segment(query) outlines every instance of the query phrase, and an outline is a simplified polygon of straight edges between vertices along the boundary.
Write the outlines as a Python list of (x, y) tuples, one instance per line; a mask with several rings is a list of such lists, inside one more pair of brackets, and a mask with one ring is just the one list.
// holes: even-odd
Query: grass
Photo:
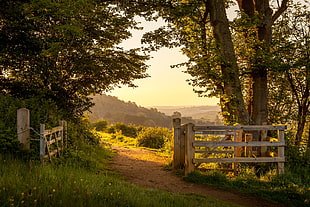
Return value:
[[(268, 200), (276, 202), (284, 203), (289, 206), (310, 206), (310, 166), (306, 164), (302, 165), (302, 163), (298, 159), (294, 162), (296, 166), (285, 168), (285, 175), (277, 175), (275, 166), (270, 168), (262, 165), (260, 171), (264, 171), (257, 177), (257, 170), (252, 167), (244, 165), (241, 169), (238, 176), (232, 177), (221, 172), (212, 170), (208, 173), (203, 173), (197, 171), (184, 178), (186, 181), (213, 186), (219, 188), (233, 191), (262, 198)], [(125, 146), (136, 146), (136, 139), (118, 135), (107, 135), (113, 137), (106, 140), (115, 144)], [(166, 152), (169, 150), (163, 150), (159, 149), (158, 152), (164, 151), (163, 156), (170, 156), (172, 155)], [(182, 176), (182, 173), (176, 172), (181, 176)], [(165, 167), (169, 169), (169, 166)]]
[(185, 177), (186, 181), (214, 186), (222, 189), (229, 190), (245, 194), (263, 198), (275, 202), (284, 203), (288, 206), (293, 206), (300, 207), (305, 206), (310, 206), (310, 183), (309, 178), (302, 181), (298, 180), (300, 176), (297, 176), (288, 172), (284, 175), (279, 176), (275, 174), (267, 178), (264, 175), (261, 179), (255, 176), (247, 175), (249, 176), (240, 176), (229, 178), (223, 173), (218, 171), (212, 171), (208, 173), (203, 173), (196, 171)]
[(37, 161), (23, 161), (14, 157), (1, 155), (0, 158), (0, 206), (42, 206), (46, 207), (53, 206), (72, 206), (76, 207), (83, 206), (129, 206), (140, 207), (152, 206), (156, 207), (175, 206), (238, 206), (233, 204), (202, 196), (185, 194), (174, 194), (158, 190), (141, 188), (128, 183), (122, 180), (121, 177), (109, 169), (108, 162), (112, 156), (112, 152), (104, 146), (89, 146), (85, 145), (78, 148), (80, 149), (70, 150), (61, 158), (51, 163), (42, 164)]

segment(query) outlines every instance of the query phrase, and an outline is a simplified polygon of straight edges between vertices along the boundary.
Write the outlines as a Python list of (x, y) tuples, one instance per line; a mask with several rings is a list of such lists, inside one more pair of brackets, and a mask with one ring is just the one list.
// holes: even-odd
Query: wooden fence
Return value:
[[(174, 146), (173, 167), (176, 169), (185, 169), (185, 174), (187, 175), (195, 170), (195, 164), (198, 165), (202, 163), (255, 163), (278, 162), (278, 173), (280, 174), (284, 173), (284, 169), (285, 157), (284, 152), (285, 142), (284, 135), (285, 125), (264, 125), (258, 126), (254, 125), (242, 126), (196, 126), (190, 123), (189, 124), (181, 125), (181, 119), (173, 119), (174, 139)], [(277, 156), (269, 157), (265, 156), (268, 147), (277, 147)], [(268, 131), (277, 131), (277, 138), (270, 139), (267, 135)], [(218, 140), (214, 141), (205, 140), (204, 138), (211, 135), (218, 137)], [(229, 154), (228, 157), (221, 156), (221, 158), (209, 158), (210, 156), (216, 154)], [(258, 134), (262, 141), (252, 141), (252, 137)], [(203, 158), (198, 158), (197, 154), (204, 154)], [(260, 154), (264, 155), (264, 157), (256, 157)]]
[(52, 156), (57, 155), (59, 156), (61, 152), (65, 147), (64, 144), (64, 140), (66, 143), (66, 139), (67, 121), (60, 121), (58, 126), (50, 130), (45, 130), (45, 124), (40, 124), (40, 133), (36, 132), (30, 125), (30, 112), (27, 108), (22, 108), (17, 110), (17, 129), (18, 139), (22, 145), (24, 149), (30, 149), (30, 132), (31, 130), (38, 134), (40, 138), (38, 139), (31, 139), (35, 141), (40, 141), (40, 157), (42, 161), (47, 157), (51, 162)]
[(45, 128), (45, 124), (41, 124), (40, 127), (40, 157), (42, 161), (44, 158), (48, 158), (51, 162), (52, 156), (56, 155), (60, 156), (61, 151), (63, 150), (65, 146), (64, 145), (65, 133), (67, 126), (67, 125), (66, 121), (60, 121), (58, 127), (55, 127), (50, 130), (46, 130)]

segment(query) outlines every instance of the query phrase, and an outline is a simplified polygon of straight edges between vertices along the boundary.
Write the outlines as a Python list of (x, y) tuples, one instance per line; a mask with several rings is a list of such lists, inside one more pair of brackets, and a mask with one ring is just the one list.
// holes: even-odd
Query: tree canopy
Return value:
[(57, 1), (49, 0), (13, 1), (1, 0), (0, 17), (0, 91), (5, 94), (21, 98), (26, 98), (34, 96), (42, 96), (42, 98), (51, 99), (55, 101), (59, 107), (64, 109), (70, 114), (75, 116), (80, 115), (91, 106), (88, 96), (94, 93), (101, 93), (121, 84), (134, 86), (132, 80), (147, 77), (145, 62), (149, 57), (140, 54), (138, 49), (125, 50), (117, 45), (131, 36), (129, 29), (136, 28), (136, 23), (133, 18), (133, 14), (122, 12), (113, 2), (90, 0), (75, 0)]
[[(144, 35), (143, 42), (149, 44), (149, 50), (156, 50), (162, 47), (181, 47), (182, 52), (188, 57), (189, 61), (175, 66), (187, 66), (187, 71), (192, 77), (189, 82), (200, 95), (220, 98), (223, 116), (227, 123), (234, 124), (258, 124), (277, 123), (281, 120), (273, 120), (275, 110), (271, 110), (272, 106), (286, 105), (290, 110), (301, 111), (295, 116), (300, 118), (289, 117), (292, 120), (305, 120), (309, 113), (308, 78), (309, 57), (307, 45), (308, 40), (309, 27), (306, 25), (309, 7), (305, 6), (302, 15), (300, 9), (303, 5), (294, 5), (294, 1), (284, 0), (280, 1), (252, 0), (239, 0), (235, 2), (239, 9), (237, 17), (233, 20), (227, 19), (227, 8), (231, 7), (232, 2), (223, 0), (187, 0), (145, 1), (135, 0), (136, 7), (141, 6), (137, 11), (141, 15), (146, 16), (150, 19), (163, 18), (168, 24)], [(276, 96), (281, 97), (280, 104), (274, 102)], [(287, 94), (291, 99), (285, 97), (281, 92)], [(293, 109), (288, 105), (289, 101), (293, 104)], [(287, 114), (279, 111), (275, 113)], [(302, 21), (301, 15), (306, 21)], [(153, 12), (150, 16), (150, 11), (157, 11)]]

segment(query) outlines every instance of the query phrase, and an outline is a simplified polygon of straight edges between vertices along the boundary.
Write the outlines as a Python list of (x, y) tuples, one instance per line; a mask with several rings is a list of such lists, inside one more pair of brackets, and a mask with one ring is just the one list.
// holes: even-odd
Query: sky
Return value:
[[(218, 103), (218, 99), (212, 99), (204, 97), (199, 97), (198, 94), (193, 91), (193, 87), (188, 84), (186, 80), (191, 78), (190, 75), (183, 72), (186, 68), (172, 68), (169, 66), (187, 61), (187, 56), (182, 55), (181, 51), (177, 48), (171, 49), (163, 48), (158, 51), (150, 54), (152, 58), (145, 63), (149, 66), (147, 73), (152, 77), (134, 81), (134, 83), (139, 87), (135, 88), (130, 88), (122, 85), (121, 88), (117, 88), (106, 94), (118, 97), (121, 100), (135, 102), (137, 105), (145, 107), (160, 106), (187, 106), (210, 105), (215, 105)], [(141, 18), (137, 18), (141, 23), (144, 29), (136, 31), (137, 30), (132, 31), (133, 37), (125, 41), (120, 45), (126, 49), (141, 47), (140, 40), (144, 32), (156, 29), (164, 23), (160, 21), (156, 22), (146, 22)]]

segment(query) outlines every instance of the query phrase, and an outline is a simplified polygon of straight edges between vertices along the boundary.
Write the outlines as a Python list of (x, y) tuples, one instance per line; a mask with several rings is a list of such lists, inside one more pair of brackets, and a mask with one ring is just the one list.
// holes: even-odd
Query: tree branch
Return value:
[(288, 8), (288, 4), (289, 0), (283, 0), (281, 5), (277, 11), (276, 11), (272, 17), (272, 22), (276, 22), (274, 21), (277, 20), (278, 17)]

